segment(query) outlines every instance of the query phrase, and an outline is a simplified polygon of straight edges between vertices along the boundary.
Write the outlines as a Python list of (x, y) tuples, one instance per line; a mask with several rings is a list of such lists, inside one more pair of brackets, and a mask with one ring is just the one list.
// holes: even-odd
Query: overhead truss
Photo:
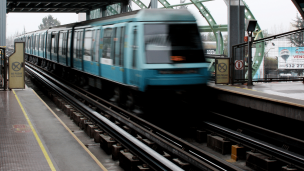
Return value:
[(74, 13), (87, 12), (91, 10), (92, 10), (117, 3), (121, 3), (127, 0), (110, 0), (112, 1), (106, 0), (7, 0), (7, 13), (14, 12), (45, 12), (50, 13), (54, 12), (59, 13), (57, 12), (64, 13)]

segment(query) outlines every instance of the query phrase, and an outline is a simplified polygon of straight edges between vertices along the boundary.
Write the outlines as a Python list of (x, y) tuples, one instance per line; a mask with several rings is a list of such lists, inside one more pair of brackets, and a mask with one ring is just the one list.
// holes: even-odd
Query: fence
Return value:
[[(280, 34), (270, 36), (265, 38), (252, 41), (252, 74), (253, 82), (262, 82), (295, 81), (304, 81), (304, 29), (300, 29)], [(231, 69), (231, 84), (238, 83), (244, 83), (248, 81), (248, 43), (243, 43), (232, 46), (232, 55), (230, 63)], [(243, 63), (243, 68), (239, 67), (242, 65), (239, 63)], [(262, 34), (262, 32), (258, 32), (257, 34)], [(258, 38), (258, 35), (254, 36)]]

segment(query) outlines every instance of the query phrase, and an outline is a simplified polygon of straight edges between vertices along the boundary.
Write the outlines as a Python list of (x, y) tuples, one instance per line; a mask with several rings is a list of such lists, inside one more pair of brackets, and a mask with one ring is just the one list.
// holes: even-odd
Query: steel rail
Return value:
[[(267, 136), (267, 138), (277, 139), (278, 138), (283, 139), (283, 141), (279, 141), (279, 142), (286, 143), (286, 145), (299, 146), (303, 146), (304, 144), (304, 140), (290, 136), (284, 134), (268, 129), (246, 122), (230, 117), (215, 112), (209, 111), (211, 113), (217, 116), (228, 119), (234, 121), (243, 125), (249, 126), (250, 129), (254, 129), (254, 130), (250, 130), (248, 131), (255, 132), (255, 130), (260, 130), (259, 131), (259, 132), (263, 131), (263, 135), (261, 136)], [(259, 133), (260, 135), (262, 134), (260, 133)]]
[(302, 169), (304, 168), (304, 156), (294, 153), (284, 149), (280, 149), (280, 148), (262, 141), (230, 129), (224, 127), (210, 122), (205, 121), (204, 123), (206, 127), (206, 130), (213, 132), (229, 139), (235, 142), (241, 143), (243, 145), (249, 148), (258, 150), (261, 153), (272, 156), (284, 162), (293, 164), (294, 165)]
[(148, 163), (156, 170), (175, 170), (180, 171), (184, 170), (177, 166), (167, 159), (156, 152), (146, 145), (141, 142), (119, 127), (110, 121), (105, 117), (98, 113), (81, 102), (50, 81), (45, 78), (40, 74), (27, 66), (26, 70), (31, 73), (38, 79), (44, 82), (50, 88), (62, 96), (66, 100), (79, 110), (88, 116), (95, 119), (93, 120), (98, 123), (101, 127), (107, 130), (109, 134), (115, 137), (118, 141), (129, 149), (134, 153), (139, 156), (139, 158)]
[[(95, 106), (106, 113), (110, 115), (120, 122), (131, 128), (140, 134), (149, 139), (157, 144), (165, 150), (177, 156), (195, 166), (203, 170), (241, 170), (241, 169), (217, 157), (212, 155), (193, 145), (157, 127), (133, 114), (130, 113), (108, 102), (105, 102), (105, 105), (100, 103), (105, 101), (99, 97), (98, 100), (86, 96), (74, 89), (65, 87), (66, 89), (75, 95), (83, 99), (92, 105)], [(57, 80), (46, 74), (44, 74), (47, 78), (53, 81)], [(61, 86), (65, 86), (61, 82), (57, 81), (55, 83)], [(28, 66), (34, 67), (32, 64), (27, 63), (27, 67)], [(43, 72), (41, 69), (36, 68), (35, 70), (38, 71)]]

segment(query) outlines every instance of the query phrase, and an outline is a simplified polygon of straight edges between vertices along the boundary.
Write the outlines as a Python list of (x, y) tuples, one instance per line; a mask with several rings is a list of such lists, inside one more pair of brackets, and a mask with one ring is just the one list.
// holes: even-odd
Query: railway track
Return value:
[[(136, 145), (131, 145), (132, 141), (124, 140), (123, 135), (118, 135), (117, 131), (110, 131), (108, 124), (114, 126), (105, 118), (101, 119), (102, 115), (100, 113), (117, 121), (122, 123), (130, 128), (143, 138), (146, 138), (154, 142), (163, 150), (160, 151), (165, 151), (191, 164), (200, 170), (242, 170), (232, 165), (213, 156), (167, 132), (155, 126), (135, 115), (79, 87), (74, 85), (67, 81), (49, 72), (48, 73), (42, 68), (27, 62), (25, 71), (46, 84), (54, 91), (62, 96), (71, 104), (88, 117), (101, 128), (105, 130), (119, 142), (129, 149), (144, 162), (148, 164), (152, 168), (156, 170), (176, 170), (174, 163), (164, 164), (156, 159), (149, 158), (145, 152), (141, 152)], [(294, 166), (304, 171), (304, 156), (298, 154), (279, 147), (261, 140), (230, 129), (226, 127), (210, 122), (204, 122), (207, 131), (215, 133), (232, 141), (260, 153), (270, 156), (274, 159), (277, 159), (291, 166)], [(303, 145), (304, 141), (299, 139), (260, 127), (235, 119), (219, 114), (213, 113), (215, 114), (245, 125), (250, 129), (257, 131), (273, 139), (277, 139), (296, 146)], [(86, 104), (82, 103), (81, 101), (85, 101)], [(171, 166), (174, 168), (167, 167), (167, 165)], [(77, 97), (80, 101), (76, 101)], [(91, 110), (93, 106), (95, 110)]]
[[(33, 77), (34, 77), (54, 92), (59, 95), (79, 111), (90, 119), (93, 123), (106, 132), (118, 142), (128, 149), (136, 156), (155, 170), (179, 170), (172, 160), (173, 158), (177, 158), (191, 165), (190, 169), (195, 170), (241, 170), (241, 169), (208, 153), (197, 147), (173, 135), (166, 131), (161, 129), (129, 112), (89, 92), (61, 79), (61, 81), (51, 73), (47, 73), (44, 69), (27, 62), (26, 65), (26, 72)], [(147, 139), (156, 144), (153, 148), (154, 150), (143, 145), (138, 139)], [(132, 136), (124, 131), (114, 123), (118, 122), (132, 130), (131, 134), (137, 136), (137, 137)], [(165, 154), (169, 154), (172, 158), (169, 160), (162, 156)]]
[[(228, 139), (236, 144), (239, 144), (251, 150), (256, 153), (260, 153), (265, 155), (272, 159), (278, 160), (285, 164), (299, 169), (304, 170), (304, 156), (300, 154), (304, 144), (303, 140), (293, 137), (261, 127), (239, 120), (214, 112), (210, 112), (211, 114), (219, 116), (215, 119), (223, 121), (221, 122), (229, 122), (231, 126), (231, 129), (211, 121), (204, 121), (204, 127), (207, 131)], [(245, 131), (239, 129), (235, 130), (236, 127), (242, 127)], [(289, 146), (295, 149), (292, 151), (288, 150)], [(281, 148), (279, 144), (283, 145)]]

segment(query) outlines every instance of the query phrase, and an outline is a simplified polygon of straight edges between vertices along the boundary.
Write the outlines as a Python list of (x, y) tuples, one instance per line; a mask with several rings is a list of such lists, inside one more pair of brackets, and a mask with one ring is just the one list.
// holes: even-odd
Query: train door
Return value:
[(25, 52), (28, 53), (28, 36), (25, 36)]
[[(100, 30), (92, 29), (87, 29), (85, 30), (84, 43), (84, 48), (83, 63), (84, 71), (85, 71), (92, 74), (97, 75), (99, 74), (98, 65), (98, 61), (99, 45), (99, 40)], [(96, 47), (97, 45), (98, 47)]]
[(115, 68), (114, 69), (114, 80), (122, 83), (126, 82), (124, 80), (124, 64), (123, 66), (124, 60), (124, 49), (125, 27), (123, 26), (121, 27), (117, 27), (115, 32), (116, 32), (114, 40), (114, 51), (113, 56), (114, 54), (113, 63)]
[(46, 54), (46, 58), (50, 60), (51, 58), (51, 39), (52, 35), (53, 34), (49, 33), (47, 35), (47, 39)]
[(40, 36), (39, 51), (38, 57), (39, 56), (40, 56), (44, 58), (44, 38), (45, 34), (43, 33), (41, 33)]
[(57, 32), (52, 32), (51, 43), (51, 60), (58, 63), (58, 41), (59, 33)]
[(36, 42), (35, 38), (36, 40), (36, 35), (33, 35), (32, 44), (32, 49), (31, 47), (32, 51), (32, 54), (35, 55), (35, 40)]
[(132, 42), (131, 47), (132, 45), (131, 60), (130, 77), (130, 83), (139, 87), (140, 73), (139, 75), (138, 64), (138, 31), (137, 25), (132, 28), (132, 33), (133, 37), (132, 38)]
[(71, 66), (71, 62), (72, 56), (71, 57), (72, 53), (72, 30), (70, 30), (69, 29), (68, 33), (67, 37), (68, 35), (67, 42), (68, 40), (67, 45), (67, 65), (70, 66)]
[(28, 38), (29, 43), (28, 48), (28, 53), (31, 54), (31, 50), (32, 42), (32, 35), (29, 35), (29, 40)]
[(113, 63), (113, 59), (111, 58), (112, 48), (113, 47), (112, 42), (112, 34), (113, 30), (112, 26), (110, 27), (104, 27), (103, 30), (102, 54), (101, 63), (101, 76), (102, 76), (109, 79), (113, 80), (113, 68), (114, 70)]
[(35, 43), (35, 54), (33, 55), (39, 56), (39, 41), (40, 35), (38, 34), (36, 34)]
[(83, 70), (83, 59), (82, 61), (83, 55), (83, 30), (75, 30), (74, 34), (73, 49), (73, 68), (80, 70)]
[(65, 65), (67, 65), (66, 55), (66, 51), (67, 37), (67, 32), (60, 32), (59, 35), (58, 50), (59, 63)]

